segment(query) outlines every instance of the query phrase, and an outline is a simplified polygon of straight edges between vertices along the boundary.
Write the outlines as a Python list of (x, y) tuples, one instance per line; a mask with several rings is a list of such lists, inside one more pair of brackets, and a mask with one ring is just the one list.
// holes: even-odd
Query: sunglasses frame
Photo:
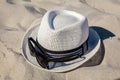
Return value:
[[(49, 69), (49, 67), (48, 63), (51, 62), (64, 62), (69, 61), (74, 59), (79, 58), (83, 55), (84, 55), (85, 51), (84, 46), (83, 46), (85, 43), (86, 45), (86, 46), (88, 49), (87, 40), (84, 44), (83, 42), (83, 45), (81, 45), (78, 49), (82, 48), (82, 54), (76, 54), (78, 55), (74, 54), (71, 54), (64, 57), (58, 58), (54, 58), (47, 54), (45, 53), (49, 50), (47, 50), (42, 47), (41, 46), (38, 42), (36, 39), (36, 41), (31, 37), (29, 37), (28, 40), (28, 44), (30, 52), (31, 55), (35, 57), (36, 57), (36, 59), (39, 64), (40, 65), (44, 68)], [(63, 54), (64, 52), (63, 50), (61, 53)], [(65, 51), (66, 52), (71, 52), (69, 51)], [(55, 54), (57, 53), (55, 50)], [(60, 53), (60, 52), (59, 50), (58, 53)], [(75, 50), (70, 50), (73, 51)], [(52, 51), (53, 52), (54, 54), (54, 51)]]

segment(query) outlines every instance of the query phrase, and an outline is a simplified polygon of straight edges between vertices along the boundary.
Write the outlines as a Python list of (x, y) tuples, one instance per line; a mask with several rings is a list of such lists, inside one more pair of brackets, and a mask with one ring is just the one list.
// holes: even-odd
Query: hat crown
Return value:
[(37, 38), (40, 45), (49, 50), (54, 51), (61, 51), (70, 50), (78, 47), (84, 43), (88, 37), (89, 32), (88, 29), (88, 23), (86, 17), (83, 16), (79, 14), (72, 11), (62, 10), (51, 10), (49, 11), (44, 15), (39, 28)]
[(78, 19), (72, 16), (65, 14), (57, 14), (59, 15), (55, 15), (52, 23), (54, 24), (52, 25), (55, 30), (65, 28), (63, 27), (68, 27), (68, 26), (73, 24), (77, 22), (78, 21), (80, 21)]

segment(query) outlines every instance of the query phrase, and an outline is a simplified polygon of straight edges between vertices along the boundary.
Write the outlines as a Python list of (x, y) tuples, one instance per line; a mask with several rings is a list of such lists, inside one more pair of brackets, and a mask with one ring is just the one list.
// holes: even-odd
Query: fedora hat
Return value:
[(76, 68), (80, 66), (84, 63), (86, 62), (94, 56), (100, 47), (100, 42), (101, 44), (100, 38), (96, 31), (91, 28), (88, 27), (88, 22), (86, 17), (82, 15), (72, 11), (64, 10), (50, 10), (46, 12), (47, 13), (43, 16), (42, 20), (40, 19), (35, 20), (31, 25), (30, 27), (26, 32), (23, 39), (22, 44), (22, 54), (26, 60), (27, 62), (36, 67), (43, 70), (53, 72), (63, 72), (71, 70)]

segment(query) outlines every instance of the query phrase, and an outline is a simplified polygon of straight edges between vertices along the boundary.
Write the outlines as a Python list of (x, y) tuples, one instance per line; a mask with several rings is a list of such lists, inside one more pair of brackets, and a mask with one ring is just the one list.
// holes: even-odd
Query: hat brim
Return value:
[(43, 70), (53, 72), (65, 72), (76, 68), (80, 66), (84, 63), (88, 61), (90, 59), (96, 54), (100, 47), (100, 42), (101, 44), (100, 38), (96, 31), (91, 28), (89, 28), (89, 34), (88, 45), (88, 49), (87, 53), (86, 53), (80, 58), (75, 59), (67, 62), (50, 62), (49, 67), (50, 65), (50, 69), (45, 69), (40, 66), (37, 61), (36, 58), (31, 55), (30, 56), (30, 52), (28, 46), (28, 37), (33, 37), (35, 39), (38, 32), (38, 30), (40, 23), (40, 19), (39, 19), (37, 20), (36, 20), (26, 32), (23, 39), (22, 44), (22, 54), (28, 63), (29, 63), (35, 67), (36, 67)]

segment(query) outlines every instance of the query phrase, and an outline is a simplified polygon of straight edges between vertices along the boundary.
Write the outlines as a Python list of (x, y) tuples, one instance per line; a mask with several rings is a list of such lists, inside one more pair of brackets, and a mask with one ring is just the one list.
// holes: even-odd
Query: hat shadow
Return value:
[(80, 66), (83, 67), (87, 67), (96, 66), (101, 64), (104, 58), (105, 53), (105, 49), (103, 41), (106, 39), (111, 38), (109, 37), (114, 37), (115, 35), (115, 34), (108, 30), (104, 28), (97, 26), (90, 26), (91, 28), (95, 30), (98, 34), (101, 40), (101, 44), (99, 50), (97, 52), (92, 58), (82, 65)]

